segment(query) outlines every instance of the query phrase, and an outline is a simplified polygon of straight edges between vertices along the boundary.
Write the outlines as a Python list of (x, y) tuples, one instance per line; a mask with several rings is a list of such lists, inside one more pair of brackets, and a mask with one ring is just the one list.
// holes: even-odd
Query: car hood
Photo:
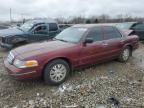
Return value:
[(34, 43), (20, 47), (13, 50), (13, 53), (14, 51), (16, 57), (22, 59), (28, 58), (32, 56), (36, 56), (40, 54), (47, 53), (54, 51), (60, 50), (62, 49), (71, 47), (75, 45), (74, 43), (63, 42), (58, 40), (50, 40), (52, 41), (47, 41), (36, 43)]
[(7, 28), (9, 29), (0, 30), (0, 37), (4, 37), (16, 35), (20, 35), (24, 33), (23, 31), (17, 28)]

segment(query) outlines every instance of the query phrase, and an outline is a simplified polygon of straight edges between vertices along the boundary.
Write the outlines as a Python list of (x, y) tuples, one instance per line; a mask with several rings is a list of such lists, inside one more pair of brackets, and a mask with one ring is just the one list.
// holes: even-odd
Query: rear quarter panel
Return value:
[(124, 48), (125, 47), (129, 45), (131, 46), (133, 50), (137, 49), (139, 45), (139, 37), (136, 35), (131, 35), (129, 36), (125, 36), (126, 40), (125, 38)]

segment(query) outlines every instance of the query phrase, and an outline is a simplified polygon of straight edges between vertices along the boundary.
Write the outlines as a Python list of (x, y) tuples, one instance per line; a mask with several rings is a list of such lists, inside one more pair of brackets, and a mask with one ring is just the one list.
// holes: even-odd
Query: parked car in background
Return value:
[(45, 20), (41, 19), (39, 20), (32, 20), (28, 21), (19, 27), (15, 27), (6, 29), (4, 30), (0, 30), (0, 46), (4, 48), (10, 48), (10, 49), (14, 46), (24, 42), (25, 43), (33, 42), (37, 41), (41, 41), (51, 39), (55, 37), (59, 32), (60, 34), (60, 30), (58, 25), (56, 21), (52, 20)]
[(11, 51), (10, 52), (8, 56), (5, 60), (4, 63), (6, 68), (11, 76), (12, 76), (19, 79), (33, 79), (42, 78), (44, 79), (46, 83), (55, 85), (60, 84), (65, 81), (65, 80), (72, 71), (74, 69), (83, 66), (91, 64), (104, 62), (110, 60), (117, 59), (122, 62), (126, 62), (132, 54), (133, 51), (138, 48), (138, 36), (134, 35), (128, 36), (120, 32), (117, 28), (113, 26), (101, 25), (75, 25), (64, 30), (59, 34), (52, 40), (47, 42), (47, 41), (40, 43), (35, 43), (20, 47), (15, 49)]
[(75, 24), (59, 24), (59, 28), (62, 30), (63, 30), (74, 25)]
[(129, 30), (133, 30), (132, 34), (137, 35), (138, 35), (140, 40), (144, 40), (144, 23), (142, 22), (126, 22), (124, 23), (117, 23), (116, 26), (121, 29)]

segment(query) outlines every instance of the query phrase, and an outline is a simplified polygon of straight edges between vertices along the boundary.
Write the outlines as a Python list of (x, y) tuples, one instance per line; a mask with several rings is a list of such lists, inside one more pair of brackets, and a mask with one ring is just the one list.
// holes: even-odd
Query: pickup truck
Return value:
[(4, 63), (6, 68), (11, 76), (12, 76), (18, 79), (33, 79), (42, 78), (44, 79), (46, 83), (55, 85), (60, 84), (65, 81), (65, 80), (72, 71), (73, 69), (78, 68), (82, 66), (98, 63), (104, 62), (110, 60), (117, 59), (121, 62), (127, 62), (130, 57), (132, 56), (132, 52), (136, 49), (138, 48), (138, 43), (139, 39), (138, 36), (134, 35), (129, 36), (124, 33), (120, 31), (115, 27), (114, 26), (100, 25), (75, 25), (64, 30), (60, 33), (53, 39), (51, 41), (47, 41), (39, 43), (35, 43), (20, 47), (15, 49), (10, 52), (7, 58)]
[(48, 40), (54, 38), (57, 34), (61, 32), (61, 30), (60, 30), (58, 25), (56, 21), (52, 20), (36, 19), (38, 20), (32, 20), (28, 21), (19, 27), (12, 27), (7, 29), (1, 30), (0, 31), (0, 46), (4, 48), (10, 49), (17, 45), (19, 45), (21, 43), (26, 43), (38, 41)]

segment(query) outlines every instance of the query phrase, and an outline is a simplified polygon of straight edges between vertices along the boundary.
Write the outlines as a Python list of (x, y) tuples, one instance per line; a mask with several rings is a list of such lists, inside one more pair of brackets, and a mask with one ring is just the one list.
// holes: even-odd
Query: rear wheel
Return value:
[(68, 76), (70, 72), (70, 68), (68, 63), (65, 61), (61, 59), (56, 59), (58, 60), (54, 60), (49, 63), (46, 67), (44, 71), (44, 79), (47, 84), (56, 85), (60, 84), (64, 82)]
[(122, 62), (127, 62), (132, 52), (131, 51), (129, 47), (125, 47), (127, 48), (124, 48), (119, 57), (119, 61)]

